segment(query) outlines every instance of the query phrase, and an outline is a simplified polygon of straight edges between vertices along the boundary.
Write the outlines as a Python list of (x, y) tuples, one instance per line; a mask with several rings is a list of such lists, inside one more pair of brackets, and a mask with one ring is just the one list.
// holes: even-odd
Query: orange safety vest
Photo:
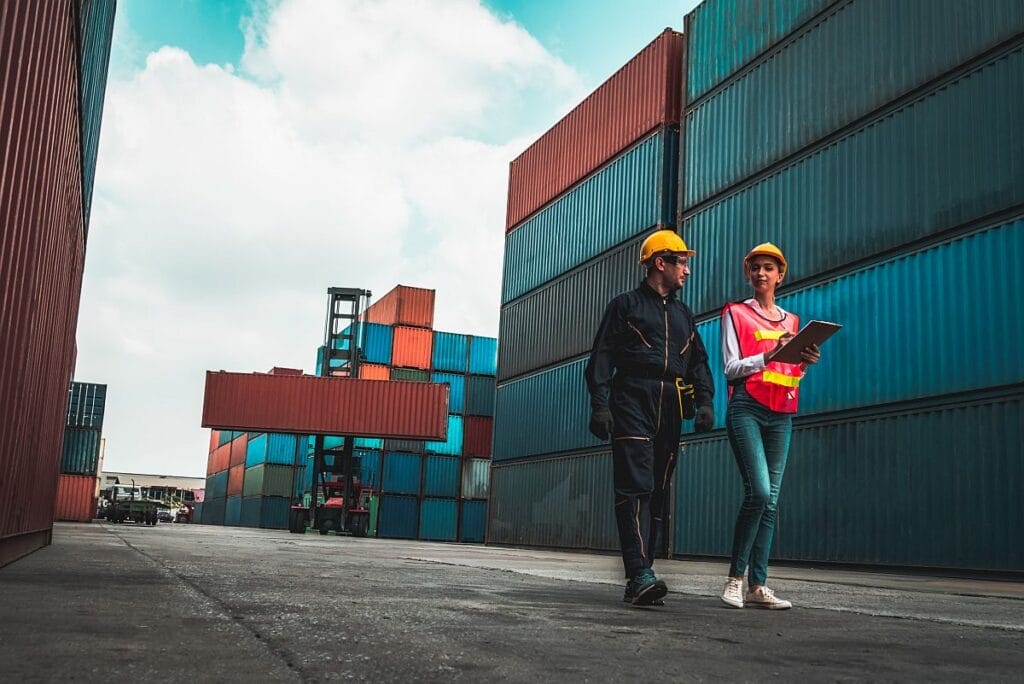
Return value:
[[(722, 315), (730, 315), (739, 342), (741, 358), (772, 351), (781, 336), (787, 332), (795, 335), (799, 329), (799, 318), (792, 314), (787, 314), (782, 321), (772, 321), (764, 317), (747, 303), (732, 303), (726, 305)], [(797, 413), (799, 385), (803, 372), (800, 365), (775, 362), (769, 362), (765, 369), (746, 378), (745, 387), (752, 398), (774, 411), (782, 413)], [(729, 394), (731, 398), (733, 388), (729, 387)]]

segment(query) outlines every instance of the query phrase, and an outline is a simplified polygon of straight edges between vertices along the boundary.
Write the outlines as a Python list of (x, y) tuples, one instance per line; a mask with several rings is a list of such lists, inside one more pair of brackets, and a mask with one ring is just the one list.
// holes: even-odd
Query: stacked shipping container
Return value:
[(55, 504), (55, 520), (89, 522), (97, 512), (98, 476), (100, 464), (102, 428), (106, 401), (106, 385), (76, 382), (72, 382), (69, 394), (69, 401)]

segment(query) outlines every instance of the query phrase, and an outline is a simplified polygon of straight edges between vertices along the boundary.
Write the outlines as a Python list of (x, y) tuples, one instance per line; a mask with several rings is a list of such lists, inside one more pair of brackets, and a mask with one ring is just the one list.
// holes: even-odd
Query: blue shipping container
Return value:
[(477, 542), (481, 543), (485, 541), (486, 516), (487, 512), (487, 501), (463, 501), (461, 505), (459, 541), (466, 542)]
[(223, 496), (215, 498), (207, 498), (203, 503), (203, 520), (204, 524), (213, 525), (224, 525), (226, 500)]
[(437, 453), (451, 455), (461, 455), (463, 444), (463, 420), (461, 416), (453, 415), (448, 415), (447, 438), (445, 442), (425, 442), (425, 450), (430, 453)]
[(434, 370), (465, 374), (468, 365), (469, 338), (462, 334), (434, 331), (433, 336), (432, 358), (431, 365)]
[(422, 493), (427, 496), (448, 497), (454, 498), (459, 495), (460, 481), (460, 459), (456, 457), (438, 456), (426, 456), (424, 466), (424, 477)]
[(116, 0), (90, 0), (79, 3), (80, 40), (79, 61), (80, 77), (79, 82), (81, 146), (83, 187), (82, 196), (85, 223), (88, 230), (102, 116), (110, 57), (116, 5)]
[(231, 526), (240, 526), (241, 520), (242, 496), (231, 496), (226, 498), (225, 512), (224, 517), (224, 525)]
[(465, 411), (466, 376), (447, 373), (434, 372), (431, 377), (431, 382), (439, 384), (449, 384), (450, 388), (448, 409), (450, 413), (457, 414), (461, 414)]
[(494, 376), (471, 375), (466, 377), (466, 390), (465, 413), (471, 416), (493, 416), (494, 412), (495, 380)]
[(419, 538), (423, 540), (442, 541), (455, 541), (458, 518), (457, 499), (442, 499), (424, 498), (420, 508), (419, 531)]
[(393, 330), (391, 326), (373, 323), (364, 323), (362, 332), (363, 340), (362, 353), (366, 362), (387, 365), (391, 363), (393, 338)]
[(419, 494), (421, 483), (422, 455), (395, 452), (389, 452), (384, 455), (382, 481), (382, 490), (389, 493), (406, 494)]
[(76, 382), (71, 382), (70, 395), (66, 423), (67, 427), (102, 429), (105, 407), (107, 386), (103, 384)]
[(383, 438), (372, 438), (358, 437), (353, 440), (353, 449), (366, 449), (379, 450), (383, 449), (383, 445), (384, 441)]
[(206, 498), (222, 498), (226, 496), (228, 475), (228, 471), (227, 470), (207, 476), (205, 494)]
[(101, 434), (98, 429), (94, 429), (67, 427), (64, 431), (64, 437), (60, 467), (60, 473), (88, 475), (96, 475), (98, 466)]
[(260, 496), (248, 496), (242, 498), (241, 516), (240, 525), (248, 527), (256, 527), (270, 529), (287, 529), (289, 512), (291, 504), (290, 499), (286, 497)]
[(270, 433), (264, 433), (248, 441), (246, 452), (245, 464), (247, 468), (266, 463), (284, 465), (293, 465), (301, 460), (302, 451), (306, 442), (305, 437), (300, 438), (295, 435)]
[(359, 449), (354, 452), (358, 458), (360, 467), (358, 472), (361, 484), (371, 487), (378, 491), (381, 487), (381, 461), (382, 452), (378, 450), (373, 450)]
[(417, 538), (418, 524), (418, 497), (384, 495), (380, 498), (378, 525), (378, 537), (413, 539)]

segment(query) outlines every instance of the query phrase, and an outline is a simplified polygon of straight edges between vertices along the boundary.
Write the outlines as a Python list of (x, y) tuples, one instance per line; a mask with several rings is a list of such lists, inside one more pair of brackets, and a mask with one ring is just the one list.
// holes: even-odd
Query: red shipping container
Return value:
[(685, 42), (684, 35), (667, 29), (621, 68), (510, 164), (506, 233), (632, 144), (660, 126), (680, 123), (684, 78)]
[(97, 499), (96, 492), (98, 480), (95, 476), (72, 475), (60, 474), (58, 478), (54, 512), (54, 518), (61, 521), (84, 522), (91, 522), (97, 512)]
[(216, 430), (211, 430), (211, 436), (209, 449), (209, 453), (212, 453), (218, 447), (219, 443), (219, 437), (220, 431)]
[(429, 329), (400, 326), (395, 326), (393, 330), (392, 365), (396, 367), (430, 370), (431, 365), (433, 332)]
[(274, 366), (276, 367), (272, 367), (269, 373), (275, 375), (282, 375), (301, 376), (304, 372), (300, 369), (278, 367)]
[(207, 474), (210, 475), (227, 470), (230, 464), (231, 444), (227, 443), (216, 448), (211, 454), (208, 461), (208, 467)]
[(398, 285), (371, 306), (367, 308), (362, 317), (364, 321), (388, 325), (404, 325), (414, 327), (432, 328), (435, 302), (435, 290)]
[(303, 434), (324, 434), (442, 441), (447, 437), (448, 385), (417, 382), (383, 382), (371, 380), (309, 376), (282, 376), (207, 371), (202, 426), (222, 429)]
[(233, 440), (230, 444), (229, 466), (235, 466), (239, 464), (244, 464), (246, 458), (246, 454), (248, 442), (248, 433), (242, 433), (242, 435)]
[(390, 380), (390, 370), (388, 366), (379, 364), (359, 363), (358, 373), (359, 379), (376, 380)]
[(464, 416), (463, 421), (464, 428), (463, 451), (464, 456), (491, 458), (492, 453), (493, 418), (487, 417)]
[(227, 496), (241, 496), (243, 491), (243, 487), (245, 468), (244, 463), (241, 465), (236, 465), (230, 468), (228, 472)]

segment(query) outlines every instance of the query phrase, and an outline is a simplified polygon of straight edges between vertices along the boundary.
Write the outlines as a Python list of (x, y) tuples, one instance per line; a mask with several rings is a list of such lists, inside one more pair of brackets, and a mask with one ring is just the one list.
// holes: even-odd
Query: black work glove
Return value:
[(590, 432), (596, 437), (601, 440), (608, 440), (612, 432), (614, 423), (610, 409), (605, 407), (601, 408), (593, 409), (589, 427)]
[(698, 410), (695, 418), (694, 425), (695, 431), (699, 433), (711, 431), (713, 427), (715, 418), (713, 408), (709, 405), (703, 405)]

